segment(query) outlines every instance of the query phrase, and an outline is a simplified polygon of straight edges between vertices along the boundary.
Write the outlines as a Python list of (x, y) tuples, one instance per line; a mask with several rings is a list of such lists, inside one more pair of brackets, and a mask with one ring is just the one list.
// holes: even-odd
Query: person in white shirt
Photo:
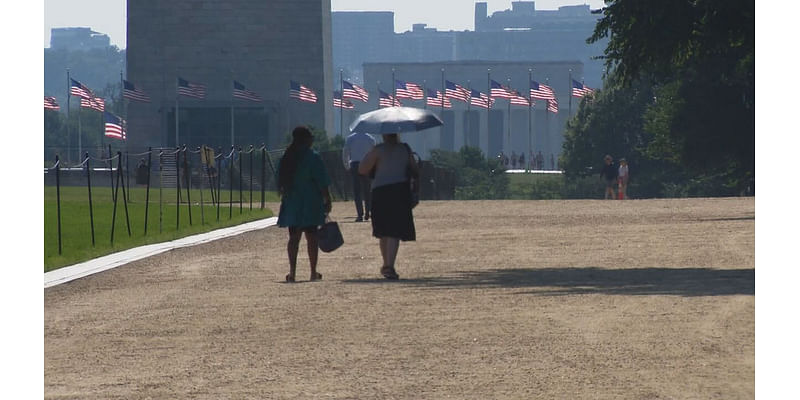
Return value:
[(349, 171), (352, 177), (353, 184), (354, 198), (357, 214), (356, 222), (360, 222), (365, 220), (369, 220), (371, 212), (370, 182), (368, 177), (358, 174), (359, 166), (365, 155), (375, 147), (376, 141), (371, 135), (364, 133), (353, 133), (346, 138), (342, 153), (345, 169)]
[(620, 165), (618, 171), (618, 198), (621, 200), (627, 198), (626, 190), (628, 183), (629, 177), (629, 173), (628, 164), (625, 158), (621, 158), (619, 161)]

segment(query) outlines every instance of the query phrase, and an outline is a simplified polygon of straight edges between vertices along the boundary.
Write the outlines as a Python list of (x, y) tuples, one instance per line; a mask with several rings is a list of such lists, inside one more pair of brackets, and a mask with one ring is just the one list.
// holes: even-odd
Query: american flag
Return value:
[(573, 79), (572, 82), (572, 97), (582, 97), (593, 94), (594, 90), (577, 81)]
[(489, 97), (487, 95), (473, 89), (471, 92), (470, 104), (484, 108), (491, 108), (495, 101)]
[(83, 98), (90, 99), (94, 97), (92, 91), (87, 87), (81, 83), (71, 78), (70, 79), (71, 83), (70, 88), (70, 94), (76, 96)]
[(463, 102), (468, 103), (470, 102), (470, 90), (463, 87), (447, 80), (445, 82), (445, 95), (447, 98), (451, 98), (463, 101)]
[(59, 110), (60, 108), (56, 101), (56, 97), (44, 96), (44, 108), (46, 109), (55, 110)]
[(369, 98), (368, 92), (363, 88), (355, 84), (342, 80), (342, 98), (350, 98), (362, 101), (363, 102), (367, 102)]
[(387, 107), (402, 106), (402, 103), (390, 94), (386, 93), (379, 89), (379, 106), (382, 108)]
[(335, 107), (347, 109), (354, 109), (354, 104), (348, 100), (344, 99), (342, 99), (342, 94), (338, 91), (334, 91), (333, 94), (333, 106)]
[(530, 83), (530, 94), (531, 98), (544, 100), (548, 100), (555, 99), (555, 95), (553, 90), (548, 86), (537, 82), (532, 80)]
[(290, 81), (290, 87), (289, 96), (300, 100), (306, 102), (317, 103), (317, 97), (314, 91), (294, 81)]
[(558, 103), (557, 98), (552, 98), (554, 99), (548, 99), (547, 102), (547, 111), (554, 113), (558, 113)]
[(512, 90), (513, 97), (510, 98), (510, 104), (515, 105), (520, 105), (528, 107), (531, 105), (528, 98), (524, 97), (517, 91), (516, 90)]
[(137, 88), (130, 82), (126, 80), (123, 80), (123, 97), (132, 100), (146, 102), (151, 102), (150, 97), (142, 91)]
[(449, 99), (445, 97), (443, 97), (441, 91), (435, 90), (427, 89), (427, 105), (430, 106), (449, 108), (452, 108), (452, 105)]
[(417, 100), (421, 100), (425, 98), (424, 92), (420, 86), (414, 83), (406, 82), (399, 80), (395, 80), (395, 92), (397, 98), (404, 98)]
[(102, 98), (96, 97), (92, 99), (88, 99), (82, 98), (80, 100), (80, 106), (86, 108), (90, 108), (101, 112), (105, 111), (104, 99)]
[(104, 128), (105, 126), (104, 133), (106, 137), (112, 137), (117, 139), (126, 140), (125, 121), (119, 117), (109, 112), (104, 112)]
[(500, 98), (512, 99), (513, 97), (510, 89), (491, 79), (491, 86), (490, 93), (491, 97)]
[(177, 94), (195, 98), (201, 99), (205, 98), (206, 90), (206, 86), (201, 84), (190, 82), (179, 77), (178, 80)]
[(233, 83), (233, 97), (257, 102), (263, 102), (262, 98), (256, 93), (246, 89), (244, 85), (234, 80)]

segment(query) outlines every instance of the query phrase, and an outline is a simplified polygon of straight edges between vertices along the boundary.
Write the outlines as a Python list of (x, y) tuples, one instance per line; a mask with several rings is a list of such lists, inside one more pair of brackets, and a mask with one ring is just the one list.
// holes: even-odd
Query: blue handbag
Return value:
[(337, 222), (332, 220), (326, 215), (326, 221), (317, 229), (318, 247), (324, 252), (331, 252), (339, 248), (344, 242), (343, 237)]

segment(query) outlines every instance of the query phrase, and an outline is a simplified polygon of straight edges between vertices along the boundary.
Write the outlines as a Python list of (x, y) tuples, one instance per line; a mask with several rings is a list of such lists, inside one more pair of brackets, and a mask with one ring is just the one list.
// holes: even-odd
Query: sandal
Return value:
[(313, 281), (322, 280), (322, 274), (318, 272), (315, 273), (315, 274), (311, 276), (310, 280)]
[(287, 274), (285, 278), (286, 282), (289, 283), (294, 283), (295, 281), (295, 277), (291, 274)]
[(380, 271), (381, 273), (386, 279), (391, 280), (398, 280), (399, 276), (393, 267), (383, 266)]

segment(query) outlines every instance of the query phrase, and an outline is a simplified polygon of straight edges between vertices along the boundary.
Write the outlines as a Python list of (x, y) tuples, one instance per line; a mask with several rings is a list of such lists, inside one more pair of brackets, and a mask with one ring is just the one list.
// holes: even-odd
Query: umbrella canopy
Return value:
[(350, 126), (351, 132), (360, 132), (374, 134), (383, 134), (409, 132), (413, 132), (443, 125), (442, 120), (432, 112), (427, 110), (410, 107), (386, 107), (360, 115)]

